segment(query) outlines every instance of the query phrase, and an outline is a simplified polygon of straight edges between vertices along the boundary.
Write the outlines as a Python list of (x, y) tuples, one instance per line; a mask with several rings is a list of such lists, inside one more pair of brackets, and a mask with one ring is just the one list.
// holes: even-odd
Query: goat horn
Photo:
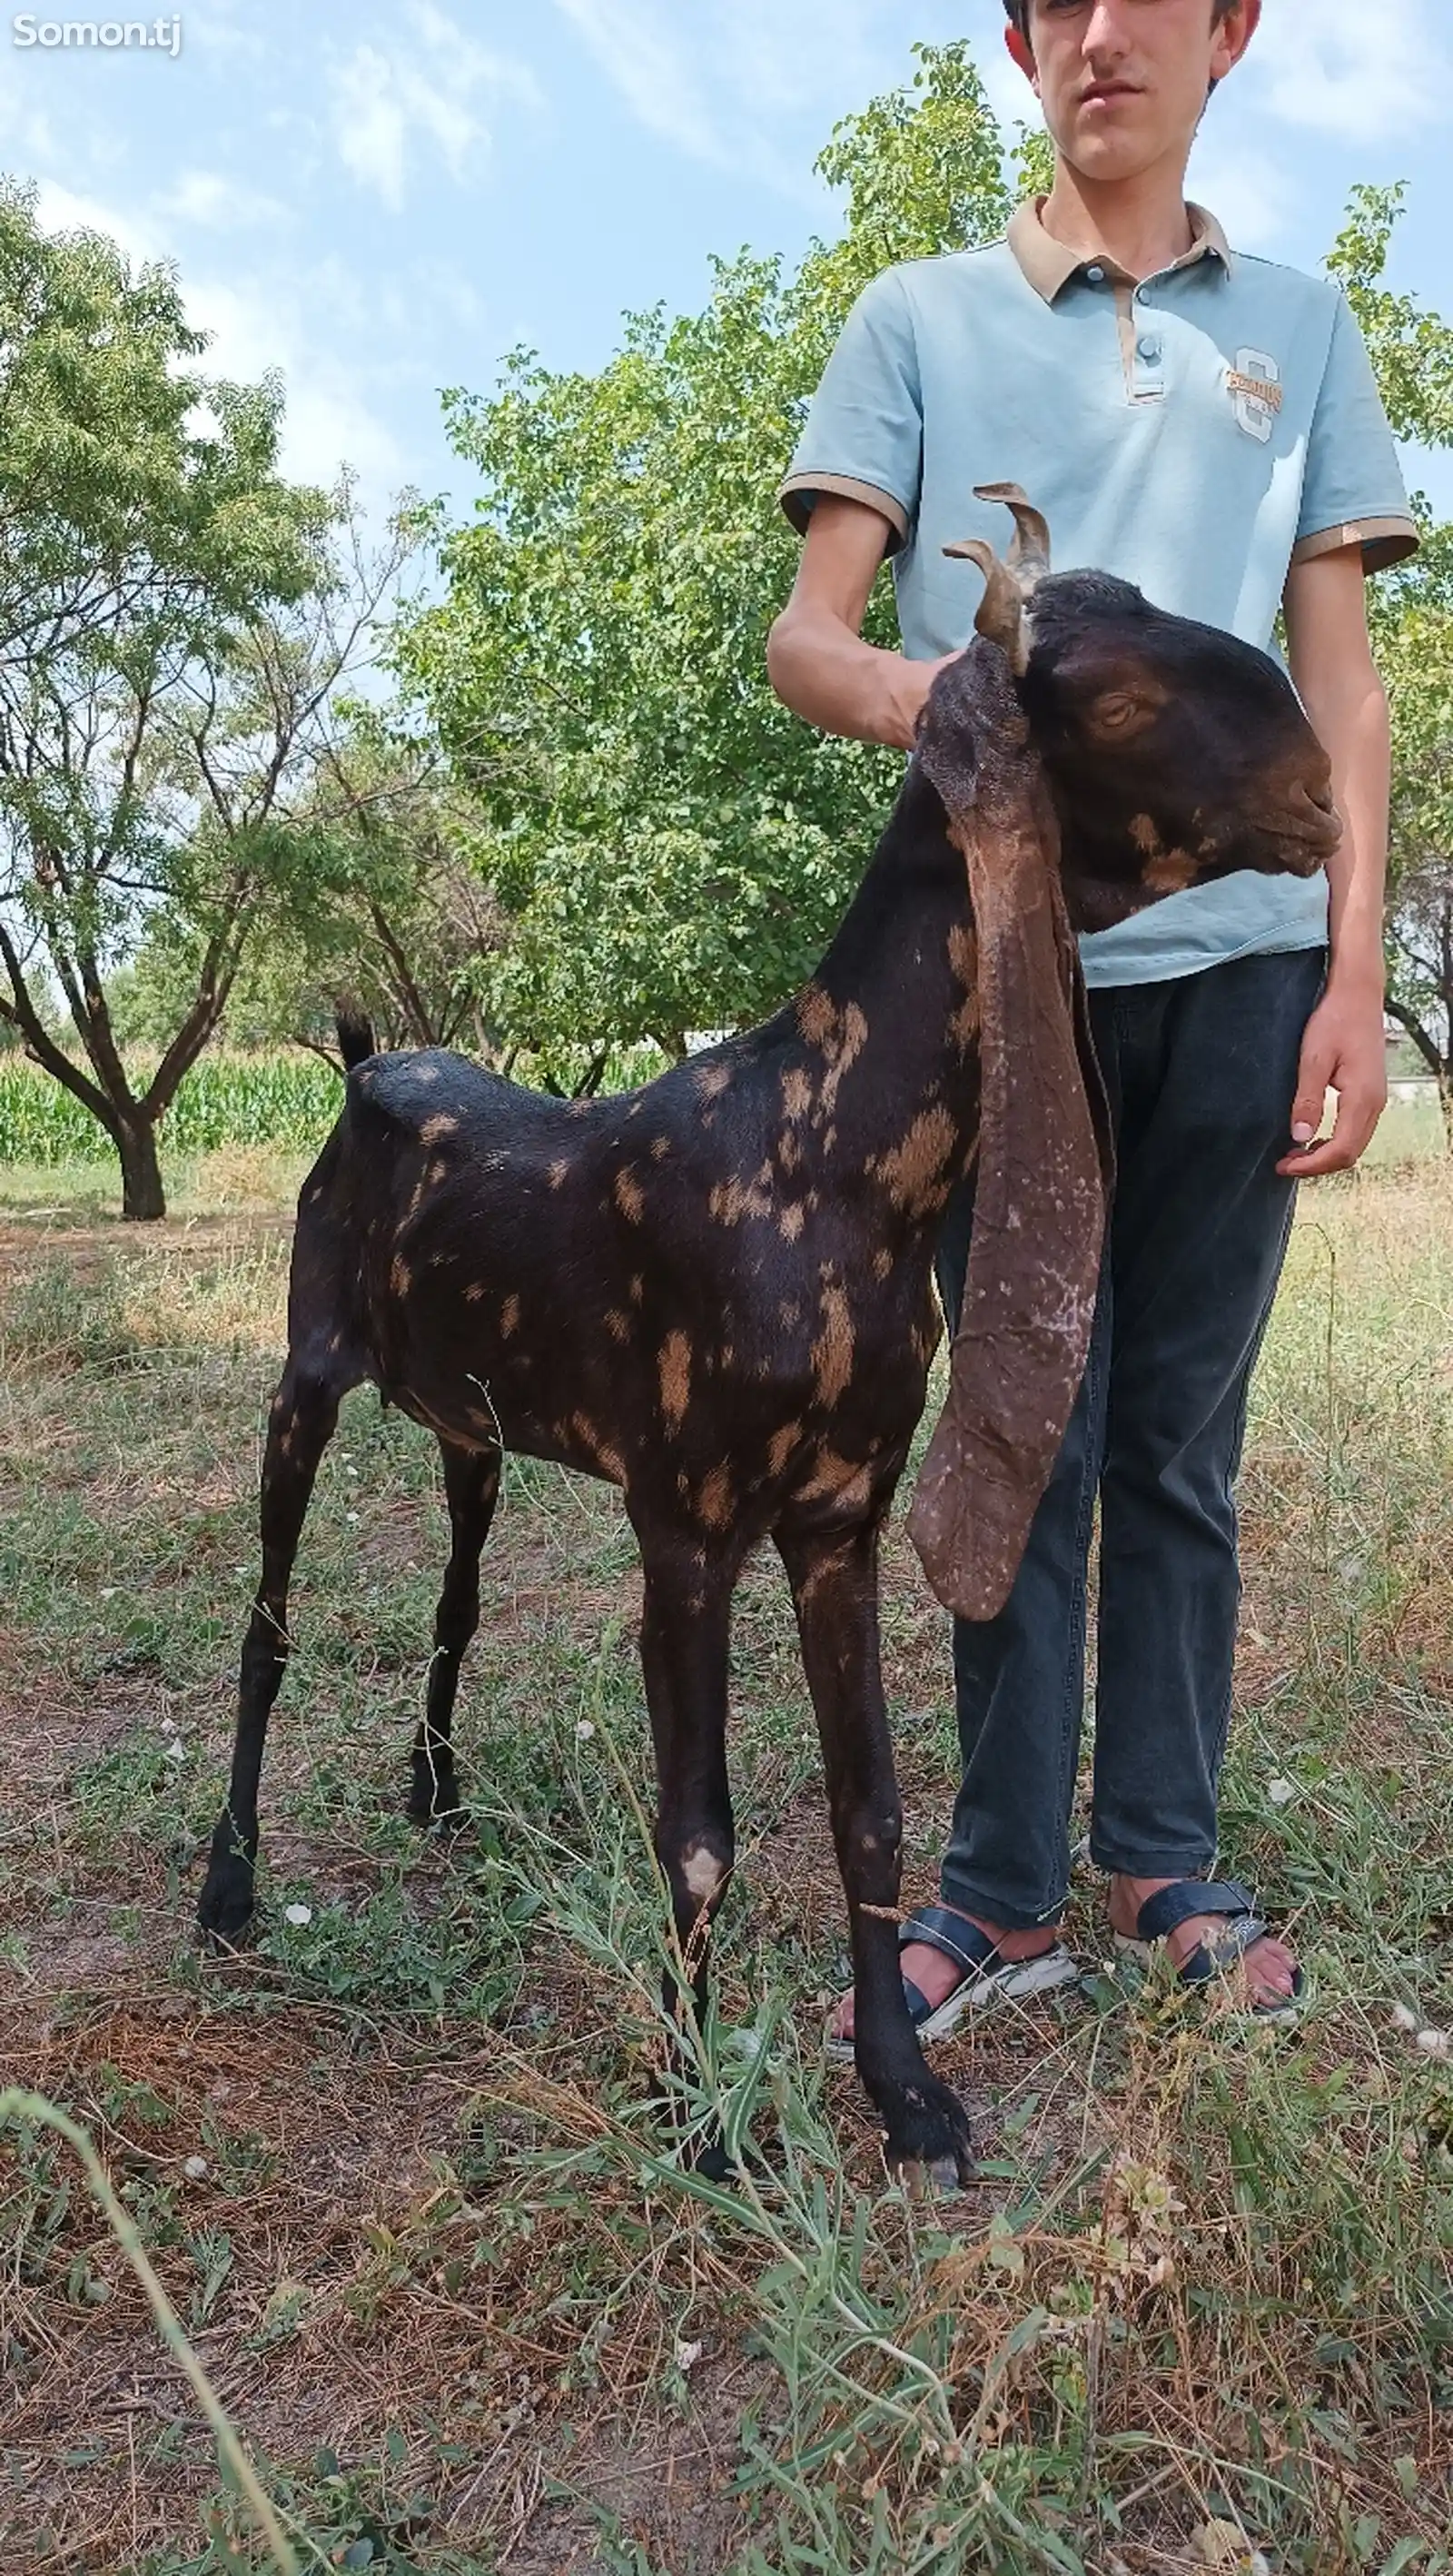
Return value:
[(997, 483), (975, 487), (975, 498), (1000, 502), (1010, 509), (1015, 521), (1015, 534), (1006, 560), (1026, 595), (1051, 569), (1051, 543), (1047, 519), (1028, 500), (1021, 487), (1013, 483)]
[(977, 631), (1002, 649), (1015, 676), (1022, 677), (1028, 661), (1023, 630), (1024, 598), (1015, 574), (985, 540), (975, 538), (944, 546), (946, 556), (971, 560), (979, 566), (985, 577), (985, 591), (975, 621)]

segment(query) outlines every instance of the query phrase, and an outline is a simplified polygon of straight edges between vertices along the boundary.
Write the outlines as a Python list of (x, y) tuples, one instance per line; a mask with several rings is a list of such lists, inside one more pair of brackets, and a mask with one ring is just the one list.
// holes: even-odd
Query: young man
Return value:
[[(1138, 583), (1153, 601), (1268, 647), (1284, 603), (1293, 677), (1330, 757), (1346, 835), (1326, 881), (1244, 875), (1177, 896), (1081, 944), (1097, 1041), (1117, 1123), (1119, 1179), (1094, 1340), (1077, 1410), (1009, 1606), (990, 1626), (956, 1628), (955, 1669), (964, 1772), (937, 1905), (905, 1926), (904, 1979), (923, 2035), (941, 2037), (969, 2005), (1045, 1989), (1075, 1973), (1060, 1937), (1083, 1695), (1087, 1550), (1098, 1491), (1101, 1543), (1092, 1857), (1110, 1879), (1110, 1922), (1122, 1937), (1164, 1944), (1189, 1982), (1224, 1973), (1251, 2011), (1290, 2013), (1301, 1973), (1242, 1888), (1211, 1885), (1239, 1597), (1235, 1483), (1250, 1373), (1278, 1281), (1297, 1179), (1351, 1167), (1367, 1145), (1386, 1101), (1381, 930), (1389, 777), (1387, 706), (1368, 648), (1363, 579), (1417, 545), (1393, 445), (1352, 314), (1335, 286), (1232, 252), (1213, 217), (1183, 200), (1185, 166), (1209, 90), (1233, 71), (1256, 30), (1262, 0), (1006, 0), (1009, 51), (1038, 94), (1057, 157), (1051, 195), (1017, 211), (1004, 242), (886, 272), (859, 299), (817, 394), (782, 498), (806, 541), (794, 595), (771, 636), (770, 675), (787, 705), (827, 731), (908, 749), (936, 668), (970, 639), (978, 587), (944, 542), (1001, 532), (976, 483), (1017, 480), (1050, 520), (1057, 567), (1096, 566)], [(904, 654), (866, 647), (859, 629), (883, 554), (892, 555)], [(939, 1271), (951, 1317), (962, 1295), (971, 1209), (966, 1190), (947, 1213)], [(1327, 1086), (1339, 1094), (1334, 1133), (1319, 1142)]]

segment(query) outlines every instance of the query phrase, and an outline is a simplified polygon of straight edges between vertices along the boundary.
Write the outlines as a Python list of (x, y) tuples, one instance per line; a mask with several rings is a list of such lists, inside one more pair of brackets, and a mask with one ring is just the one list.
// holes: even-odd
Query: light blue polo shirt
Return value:
[[(1268, 651), (1291, 563), (1357, 542), (1369, 572), (1404, 559), (1418, 544), (1396, 453), (1364, 344), (1339, 287), (1231, 249), (1211, 215), (1190, 207), (1194, 247), (1172, 266), (1138, 284), (1106, 256), (1088, 258), (1055, 241), (1027, 203), (1000, 243), (891, 268), (869, 285), (848, 319), (811, 408), (781, 497), (801, 531), (820, 492), (862, 499), (888, 520), (901, 635), (907, 655), (931, 660), (968, 643), (983, 589), (973, 567), (944, 557), (943, 544), (977, 534), (1004, 551), (1009, 531), (1005, 511), (973, 498), (976, 483), (1016, 480), (1050, 522), (1054, 569), (1100, 568), (1133, 582), (1160, 608), (1218, 626)], [(1327, 936), (1327, 883), (1243, 873), (1171, 897), (1081, 943), (1087, 980), (1102, 986), (1180, 977), (1239, 955), (1320, 946)]]

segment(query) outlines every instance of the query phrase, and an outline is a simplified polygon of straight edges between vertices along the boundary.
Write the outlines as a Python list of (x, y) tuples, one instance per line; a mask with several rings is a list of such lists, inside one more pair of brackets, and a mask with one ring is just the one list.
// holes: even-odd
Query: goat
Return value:
[(439, 1438), (453, 1540), (413, 1758), (412, 1812), (423, 1821), (458, 1808), (451, 1718), (506, 1448), (607, 1478), (621, 1489), (644, 1563), (641, 1659), (658, 1772), (656, 1847), (697, 2008), (706, 2001), (705, 1937), (734, 1863), (726, 1752), (730, 1603), (745, 1557), (770, 1534), (791, 1584), (851, 1919), (858, 2071), (884, 2122), (889, 2163), (953, 2178), (972, 2169), (968, 2117), (925, 2067), (896, 1964), (901, 1821), (879, 1663), (877, 1567), (880, 1534), (923, 1407), (941, 1326), (931, 1275), (939, 1215), (977, 1150), (981, 1167), (969, 1279), (945, 1403), (909, 1524), (938, 1597), (964, 1615), (990, 1616), (1006, 1596), (1084, 1366), (1111, 1169), (1072, 931), (1237, 867), (1314, 872), (1338, 839), (1325, 759), (1282, 672), (1248, 645), (1157, 611), (1128, 585), (1091, 573), (1049, 574), (1045, 524), (1015, 487), (989, 487), (1017, 521), (1007, 562), (980, 539), (965, 547), (987, 577), (977, 640), (936, 679), (907, 778), (877, 852), (816, 976), (777, 1015), (626, 1096), (567, 1104), (528, 1093), (446, 1051), (375, 1056), (367, 1027), (344, 1024), (347, 1102), (299, 1199), (285, 1371), (271, 1410), (261, 1488), (262, 1574), (244, 1647), (234, 1765), (198, 1911), (206, 1932), (235, 1940), (252, 1914), (264, 1732), (288, 1651), (287, 1589), (313, 1478), (345, 1392), (366, 1379)]

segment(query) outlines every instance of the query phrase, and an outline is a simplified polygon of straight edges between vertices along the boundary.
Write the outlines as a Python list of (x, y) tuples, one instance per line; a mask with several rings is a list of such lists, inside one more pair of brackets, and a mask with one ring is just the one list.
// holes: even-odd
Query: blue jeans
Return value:
[[(1092, 992), (1091, 1018), (1117, 1136), (1118, 1176), (1090, 1355), (1075, 1411), (1007, 1607), (992, 1623), (955, 1622), (954, 1661), (963, 1775), (941, 1878), (944, 1902), (1008, 1929), (1027, 1930), (1060, 1918), (1071, 1875), (1069, 1832), (1084, 1701), (1088, 1553), (1097, 1494), (1101, 1513), (1092, 1856), (1101, 1870), (1144, 1876), (1205, 1876), (1217, 1850), (1217, 1789), (1229, 1721), (1240, 1589), (1234, 1485), (1243, 1443), (1248, 1385), (1281, 1272), (1296, 1190), (1274, 1167), (1287, 1151), (1303, 1030), (1323, 987), (1325, 956), (1321, 950), (1236, 959), (1181, 980)], [(938, 1259), (939, 1288), (951, 1322), (961, 1303), (972, 1218), (972, 1175), (947, 1208)]]

